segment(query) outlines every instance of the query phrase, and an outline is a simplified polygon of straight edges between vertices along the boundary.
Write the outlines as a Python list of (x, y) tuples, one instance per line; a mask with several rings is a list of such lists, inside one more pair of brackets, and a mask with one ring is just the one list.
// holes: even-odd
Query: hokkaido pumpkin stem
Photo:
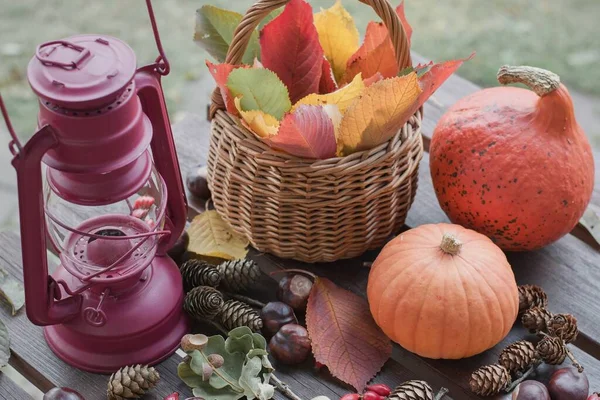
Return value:
[(457, 255), (459, 253), (462, 246), (462, 242), (457, 238), (453, 235), (448, 233), (444, 233), (440, 247), (445, 253), (453, 255)]
[(560, 85), (560, 77), (556, 74), (550, 71), (539, 68), (527, 66), (507, 66), (505, 65), (500, 68), (497, 75), (498, 82), (504, 85), (514, 83), (520, 83), (524, 84), (537, 94), (538, 96), (542, 97), (556, 90)]
[(447, 388), (443, 387), (438, 391), (438, 392), (435, 397), (434, 400), (441, 400), (449, 391)]

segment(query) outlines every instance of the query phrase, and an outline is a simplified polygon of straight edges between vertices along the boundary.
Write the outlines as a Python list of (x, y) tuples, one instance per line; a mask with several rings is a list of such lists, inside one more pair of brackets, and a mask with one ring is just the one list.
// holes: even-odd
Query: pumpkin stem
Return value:
[(457, 238), (453, 235), (448, 233), (444, 233), (440, 247), (445, 253), (452, 255), (456, 255), (459, 253), (462, 246), (462, 242)]
[(504, 85), (514, 83), (521, 83), (527, 86), (539, 96), (542, 97), (556, 90), (560, 85), (560, 77), (556, 74), (547, 70), (539, 68), (527, 66), (510, 66), (504, 65), (499, 70), (497, 76), (499, 83)]

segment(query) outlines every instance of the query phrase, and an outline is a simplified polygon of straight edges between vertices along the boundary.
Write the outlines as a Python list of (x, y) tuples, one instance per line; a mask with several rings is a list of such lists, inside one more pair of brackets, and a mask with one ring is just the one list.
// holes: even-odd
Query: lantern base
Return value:
[[(67, 323), (44, 327), (44, 336), (49, 346), (58, 357), (67, 363), (82, 370), (97, 373), (113, 373), (123, 366), (135, 364), (145, 364), (154, 365), (166, 359), (179, 347), (182, 336), (189, 332), (189, 321), (183, 310), (183, 294), (181, 276), (175, 263), (168, 257), (156, 257), (139, 283), (131, 292), (105, 299), (102, 308), (106, 315), (107, 322), (101, 326), (92, 326), (83, 318), (77, 318)], [(88, 302), (92, 307), (98, 303), (98, 296), (93, 291), (87, 290), (82, 311)], [(68, 274), (61, 265), (52, 276), (64, 279)]]

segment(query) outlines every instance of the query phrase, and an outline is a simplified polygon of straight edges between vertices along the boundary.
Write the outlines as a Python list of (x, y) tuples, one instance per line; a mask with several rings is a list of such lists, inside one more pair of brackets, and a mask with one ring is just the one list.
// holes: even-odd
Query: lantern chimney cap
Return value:
[(27, 75), (30, 84), (34, 92), (44, 100), (65, 108), (77, 110), (98, 108), (113, 101), (132, 80), (136, 70), (136, 59), (135, 54), (129, 45), (122, 41), (113, 37), (101, 35), (78, 35), (64, 39), (43, 43), (37, 47), (35, 56), (29, 62)]

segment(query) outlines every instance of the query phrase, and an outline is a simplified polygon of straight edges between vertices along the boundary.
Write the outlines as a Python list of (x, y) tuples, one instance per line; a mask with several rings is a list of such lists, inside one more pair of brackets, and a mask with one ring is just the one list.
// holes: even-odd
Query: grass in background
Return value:
[[(478, 55), (459, 70), (459, 74), (483, 86), (494, 86), (497, 68), (503, 64), (528, 64), (550, 69), (559, 74), (571, 88), (600, 96), (600, 69), (595, 67), (600, 61), (600, 24), (596, 21), (600, 11), (600, 0), (455, 0), (451, 2), (435, 0), (406, 0), (406, 14), (414, 28), (413, 49), (425, 56), (438, 61), (468, 56), (475, 49)], [(27, 137), (35, 128), (36, 100), (25, 79), (26, 66), (38, 43), (79, 33), (96, 33), (116, 36), (128, 42), (135, 49), (140, 64), (152, 61), (157, 54), (143, 0), (106, 0), (100, 1), (78, 0), (0, 0), (0, 88), (16, 127), (23, 137)], [(195, 9), (208, 3), (242, 12), (253, 3), (249, 0), (224, 1), (155, 0), (153, 4), (166, 51), (172, 65), (172, 73), (163, 81), (171, 113), (179, 111), (205, 112), (197, 109), (196, 93), (199, 89), (193, 82), (207, 73), (203, 62), (208, 56), (192, 42)], [(368, 21), (377, 18), (369, 7), (355, 0), (344, 0), (344, 5), (354, 16), (362, 32)], [(332, 5), (334, 0), (309, 0), (315, 9)]]

